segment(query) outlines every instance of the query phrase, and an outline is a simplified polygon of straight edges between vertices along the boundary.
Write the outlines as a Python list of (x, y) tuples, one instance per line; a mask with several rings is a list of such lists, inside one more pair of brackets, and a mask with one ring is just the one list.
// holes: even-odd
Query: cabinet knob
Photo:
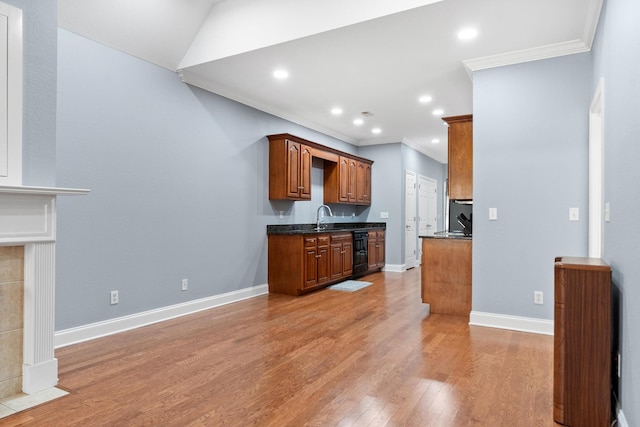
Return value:
[(322, 256), (320, 255), (316, 255), (316, 258), (320, 258)]
[(306, 187), (302, 186), (299, 186), (298, 189), (303, 189)]

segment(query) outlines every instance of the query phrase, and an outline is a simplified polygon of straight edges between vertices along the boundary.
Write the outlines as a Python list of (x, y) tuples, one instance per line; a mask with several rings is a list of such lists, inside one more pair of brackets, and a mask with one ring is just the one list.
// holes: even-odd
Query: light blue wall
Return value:
[[(374, 161), (372, 172), (372, 203), (367, 213), (366, 222), (386, 222), (386, 264), (399, 265), (403, 263), (401, 251), (404, 239), (401, 232), (402, 222), (402, 192), (403, 186), (401, 178), (402, 174), (401, 167), (402, 162), (400, 143), (360, 147), (359, 155)], [(380, 218), (380, 212), (389, 212), (389, 219)]]
[[(372, 222), (387, 222), (386, 238), (387, 264), (394, 268), (399, 268), (405, 264), (405, 169), (438, 180), (438, 191), (442, 192), (442, 184), (446, 167), (440, 163), (410, 147), (400, 143), (358, 147), (358, 153), (362, 156), (375, 161), (372, 182), (373, 191), (375, 196), (364, 220)], [(389, 212), (389, 219), (380, 218), (380, 212)], [(437, 226), (442, 227), (441, 218)]]
[(56, 84), (57, 8), (57, 1), (2, 0), (6, 3), (23, 10), (23, 180), (23, 185), (42, 186), (55, 186), (56, 124)]
[[(356, 147), (229, 100), (182, 83), (176, 74), (60, 29), (59, 34), (57, 180), (59, 186), (91, 188), (89, 196), (59, 198), (56, 329), (62, 329), (267, 283), (266, 224), (313, 222), (322, 199), (322, 163), (313, 168), (313, 200), (309, 202), (269, 202), (268, 197), (268, 142), (264, 135), (286, 132), (355, 154)], [(110, 290), (120, 290), (120, 304), (113, 306), (107, 304)], [(337, 211), (349, 217), (352, 211), (364, 220), (367, 214), (345, 206)], [(179, 285), (181, 278), (189, 278), (189, 292), (181, 292)], [(286, 218), (278, 218), (280, 209)]]
[(593, 50), (594, 70), (590, 94), (594, 93), (600, 79), (604, 78), (604, 113), (605, 201), (611, 204), (611, 222), (604, 225), (604, 258), (612, 267), (613, 282), (620, 294), (619, 332), (622, 363), (620, 386), (616, 388), (628, 426), (640, 426), (640, 371), (638, 363), (640, 359), (640, 289), (639, 234), (636, 227), (640, 206), (638, 186), (640, 182), (640, 169), (638, 163), (640, 156), (640, 79), (637, 72), (640, 67), (640, 28), (637, 23), (640, 12), (640, 3), (636, 0), (605, 1)]
[[(403, 166), (406, 162), (419, 173), (442, 180), (442, 165), (411, 149), (405, 151), (400, 144), (360, 148), (180, 82), (176, 74), (63, 30), (58, 31), (58, 100), (57, 185), (92, 189), (90, 195), (81, 197), (61, 197), (59, 201), (56, 329), (59, 330), (262, 284), (267, 282), (266, 224), (314, 223), (318, 206), (323, 203), (323, 160), (313, 160), (311, 202), (268, 201), (268, 134), (289, 133), (373, 160), (373, 203), (371, 207), (332, 205), (335, 216), (326, 222), (387, 221), (387, 264), (403, 264)], [(110, 307), (108, 300), (110, 290), (119, 290), (121, 303)], [(180, 279), (189, 278), (189, 292), (179, 291)], [(380, 211), (389, 212), (390, 220), (380, 219)]]
[[(588, 158), (588, 114), (591, 80), (590, 54), (581, 54), (481, 71), (474, 73), (474, 197), (473, 284), (472, 311), (546, 319), (553, 319), (553, 265), (555, 256), (585, 256), (587, 252)], [(580, 208), (580, 222), (569, 222), (569, 210), (572, 206)], [(533, 291), (544, 291), (545, 305), (533, 305)], [(498, 221), (488, 221), (489, 207), (498, 208)]]

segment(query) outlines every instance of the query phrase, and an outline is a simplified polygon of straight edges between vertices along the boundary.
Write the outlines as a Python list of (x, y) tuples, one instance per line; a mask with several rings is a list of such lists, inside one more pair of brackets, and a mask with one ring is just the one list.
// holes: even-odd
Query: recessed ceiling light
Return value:
[(273, 72), (273, 76), (277, 79), (282, 80), (288, 78), (289, 74), (286, 70), (282, 69), (278, 69)]
[(433, 110), (432, 114), (436, 116), (440, 116), (444, 114), (444, 110), (440, 108)]
[(340, 115), (344, 112), (343, 111), (340, 107), (335, 107), (331, 109), (331, 114), (336, 115)]
[(432, 101), (432, 97), (429, 95), (424, 95), (420, 97), (419, 100), (420, 103), (428, 103)]
[(379, 128), (374, 128), (370, 131), (374, 134), (379, 134), (381, 133), (381, 129)]
[(440, 143), (440, 140), (436, 138), (434, 139), (432, 139), (431, 143), (436, 144)]
[(353, 120), (353, 124), (359, 126), (363, 124), (364, 122), (364, 120), (360, 118), (357, 118)]
[(467, 28), (460, 30), (457, 35), (458, 39), (463, 40), (470, 40), (476, 38), (478, 34), (477, 30), (473, 28)]

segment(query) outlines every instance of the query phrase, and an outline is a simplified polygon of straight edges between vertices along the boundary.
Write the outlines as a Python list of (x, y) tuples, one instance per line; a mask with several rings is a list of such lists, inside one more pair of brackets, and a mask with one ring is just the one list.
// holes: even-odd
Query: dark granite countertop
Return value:
[(313, 234), (351, 231), (372, 230), (386, 230), (386, 223), (382, 222), (371, 222), (363, 223), (349, 222), (347, 223), (326, 223), (321, 225), (327, 227), (322, 230), (316, 230), (316, 224), (293, 224), (271, 225), (267, 225), (267, 235), (282, 234)]
[(463, 240), (472, 240), (472, 235), (465, 235), (460, 232), (437, 232), (433, 235), (419, 235), (420, 238), (437, 239), (442, 239)]

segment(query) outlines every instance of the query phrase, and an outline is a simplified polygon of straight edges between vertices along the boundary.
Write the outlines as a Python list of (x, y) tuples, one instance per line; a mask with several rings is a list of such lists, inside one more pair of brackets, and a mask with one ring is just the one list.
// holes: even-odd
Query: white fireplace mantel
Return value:
[(0, 186), (0, 245), (24, 246), (24, 291), (23, 390), (26, 394), (30, 394), (57, 386), (58, 363), (54, 356), (55, 267), (56, 213), (56, 198), (61, 195), (79, 195), (88, 194), (90, 190), (65, 188), (14, 186)]

